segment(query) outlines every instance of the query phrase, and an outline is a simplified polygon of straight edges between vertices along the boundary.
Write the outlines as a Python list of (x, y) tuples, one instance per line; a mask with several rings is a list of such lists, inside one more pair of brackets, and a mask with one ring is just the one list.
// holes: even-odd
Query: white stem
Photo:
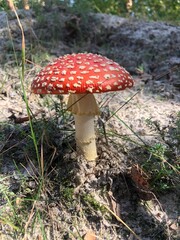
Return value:
[(87, 160), (92, 161), (97, 159), (96, 139), (94, 127), (94, 117), (100, 113), (99, 108), (97, 105), (94, 95), (90, 93), (91, 94), (70, 94), (67, 106), (68, 110), (72, 112), (74, 114), (75, 122), (76, 135), (77, 149), (78, 150), (82, 153)]
[(94, 127), (94, 116), (80, 115), (76, 115), (74, 114), (75, 121), (76, 137), (77, 148), (84, 156), (87, 160), (91, 161), (96, 160), (97, 156), (96, 141), (96, 137)]

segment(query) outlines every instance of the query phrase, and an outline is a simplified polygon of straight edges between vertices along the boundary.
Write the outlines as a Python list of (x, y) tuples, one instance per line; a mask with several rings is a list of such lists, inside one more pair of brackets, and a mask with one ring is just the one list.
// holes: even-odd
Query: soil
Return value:
[[(0, 239), (94, 239), (91, 237), (85, 238), (91, 230), (96, 235), (96, 239), (136, 239), (132, 233), (117, 219), (121, 218), (142, 240), (161, 239), (178, 239), (179, 197), (179, 176), (174, 171), (174, 177), (169, 179), (158, 178), (160, 182), (153, 185), (153, 180), (160, 170), (159, 166), (168, 166), (168, 170), (180, 160), (180, 121), (178, 117), (180, 112), (180, 27), (175, 25), (162, 22), (152, 22), (103, 14), (76, 14), (63, 9), (53, 7), (50, 11), (45, 10), (39, 15), (31, 11), (17, 10), (24, 30), (26, 42), (26, 55), (25, 88), (37, 136), (38, 146), (43, 152), (45, 186), (37, 201), (25, 208), (22, 203), (33, 196), (37, 195), (39, 171), (34, 148), (32, 143), (30, 127), (20, 81), (19, 68), (16, 64), (16, 58), (20, 63), (21, 47), (21, 34), (14, 12), (0, 12), (0, 120), (1, 138), (0, 147), (1, 152), (0, 165), (0, 210), (3, 217), (0, 220)], [(35, 75), (40, 69), (39, 62), (42, 67), (55, 58), (65, 54), (85, 51), (104, 55), (114, 60), (127, 69), (133, 76), (135, 83), (133, 88), (123, 92), (109, 93), (95, 96), (101, 108), (101, 116), (96, 119), (97, 133), (97, 143), (99, 159), (94, 163), (89, 163), (75, 152), (73, 116), (64, 112), (67, 96), (62, 98), (55, 96), (33, 96), (30, 92), (30, 85)], [(5, 221), (7, 214), (12, 216), (12, 210), (8, 204), (9, 197), (19, 218), (14, 221), (14, 227)], [(160, 146), (159, 160), (154, 156), (152, 152)], [(172, 188), (163, 191), (162, 187), (171, 183)], [(17, 230), (15, 226), (23, 228), (24, 232)], [(37, 212), (41, 217), (41, 221), (37, 221)], [(6, 188), (8, 199), (3, 196)], [(139, 184), (138, 179), (142, 180), (145, 185)], [(21, 213), (22, 209), (26, 209), (26, 213)], [(116, 217), (112, 215), (111, 210), (115, 213)], [(132, 169), (136, 173), (135, 178)]]

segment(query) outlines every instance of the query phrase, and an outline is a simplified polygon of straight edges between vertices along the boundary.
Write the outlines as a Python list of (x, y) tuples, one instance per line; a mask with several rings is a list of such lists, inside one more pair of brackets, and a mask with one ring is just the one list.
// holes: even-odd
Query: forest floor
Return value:
[[(24, 29), (26, 44), (26, 60), (24, 85), (32, 117), (33, 127), (37, 141), (36, 150), (32, 140), (32, 132), (27, 116), (27, 110), (20, 80), (21, 70), (21, 35), (15, 15), (11, 12), (0, 12), (0, 155), (0, 239), (5, 240), (24, 239), (46, 239), (50, 240), (61, 239), (81, 239), (90, 240), (95, 239), (130, 240), (134, 239), (151, 240), (178, 239), (179, 199), (180, 127), (180, 27), (165, 23), (123, 18), (115, 16), (99, 14), (79, 15), (59, 9), (53, 9), (37, 17), (32, 11), (18, 11)], [(95, 96), (101, 108), (101, 114), (96, 120), (97, 135), (98, 159), (95, 163), (89, 163), (76, 153), (74, 141), (74, 120), (70, 113), (65, 112), (67, 97), (47, 96), (33, 96), (30, 91), (30, 85), (36, 73), (50, 61), (59, 56), (69, 53), (86, 51), (104, 55), (116, 61), (126, 68), (132, 74), (135, 83), (133, 88), (123, 92), (109, 93)], [(36, 151), (41, 155), (38, 164)]]

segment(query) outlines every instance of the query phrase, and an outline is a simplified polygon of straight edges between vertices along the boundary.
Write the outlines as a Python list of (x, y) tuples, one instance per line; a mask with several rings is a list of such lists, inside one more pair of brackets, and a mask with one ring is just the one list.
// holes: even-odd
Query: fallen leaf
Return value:
[(178, 229), (178, 225), (175, 221), (174, 223), (170, 224), (169, 228), (172, 230), (173, 230), (177, 231)]
[(93, 231), (89, 231), (85, 234), (83, 239), (86, 240), (96, 240), (96, 236), (94, 232)]
[(148, 201), (153, 199), (154, 198), (154, 194), (153, 193), (150, 189), (150, 186), (148, 181), (149, 179), (149, 177), (137, 164), (132, 166), (130, 176), (135, 186), (139, 196), (142, 200)]

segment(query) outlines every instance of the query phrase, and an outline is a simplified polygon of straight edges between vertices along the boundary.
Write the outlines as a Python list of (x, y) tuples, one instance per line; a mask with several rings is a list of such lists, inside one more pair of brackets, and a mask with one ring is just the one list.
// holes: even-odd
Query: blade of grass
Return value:
[(20, 79), (21, 81), (21, 85), (23, 93), (24, 99), (26, 106), (27, 113), (28, 115), (29, 121), (31, 132), (31, 138), (32, 138), (35, 149), (38, 162), (39, 166), (39, 169), (41, 169), (40, 158), (38, 150), (36, 137), (35, 134), (33, 127), (30, 111), (30, 107), (29, 106), (26, 92), (24, 84), (25, 74), (25, 60), (26, 62), (25, 53), (25, 40), (24, 31), (20, 20), (14, 5), (13, 1), (11, 0), (13, 8), (13, 10), (15, 14), (19, 27), (21, 31), (21, 36), (22, 40), (21, 47), (21, 55), (22, 63)]
[(124, 221), (118, 216), (108, 207), (105, 205), (102, 206), (105, 207), (113, 216), (127, 228), (136, 238), (136, 239), (141, 240), (143, 240), (138, 236), (136, 234)]
[(147, 144), (137, 133), (124, 122), (120, 117), (116, 115), (117, 111), (110, 116), (114, 116), (124, 125), (139, 139), (146, 147), (147, 145)]
[(24, 227), (24, 233), (25, 231), (24, 236), (22, 240), (26, 240), (27, 238), (27, 231), (31, 221), (34, 215), (34, 211), (36, 200), (35, 202), (34, 200), (33, 205), (31, 209), (29, 217)]
[(117, 114), (117, 112), (121, 109), (133, 99), (141, 90), (139, 90), (134, 94), (124, 103), (114, 112), (112, 113), (110, 117), (106, 120), (106, 122), (110, 120), (113, 116)]
[(45, 136), (44, 130), (41, 138), (41, 153), (40, 158), (41, 170), (41, 174), (43, 180), (44, 174), (44, 149), (43, 145), (44, 139), (44, 134)]
[(17, 231), (19, 230), (19, 228), (13, 224), (8, 220), (4, 218), (0, 218), (0, 223), (1, 223), (5, 225), (7, 225), (13, 229)]
[(124, 221), (118, 216), (114, 213), (115, 212), (111, 210), (104, 201), (100, 200), (99, 201), (99, 197), (96, 197), (96, 193), (95, 195), (91, 194), (91, 196), (96, 202), (97, 200), (100, 205), (101, 206), (103, 207), (110, 213), (121, 223), (137, 238), (135, 239), (142, 240), (142, 239), (138, 236), (137, 235)]
[[(12, 211), (13, 213), (13, 215), (12, 215), (15, 219), (16, 221), (14, 222), (17, 222), (21, 227), (21, 219), (19, 218), (15, 208), (12, 203), (11, 200), (10, 200), (8, 195), (4, 192), (3, 193), (3, 194), (8, 204), (8, 205)], [(10, 221), (8, 221), (8, 226), (10, 223)], [(11, 223), (12, 227), (14, 224)], [(19, 229), (18, 226), (17, 228)]]
[(37, 212), (37, 216), (39, 224), (40, 222), (41, 233), (42, 235), (41, 236), (43, 240), (47, 240), (46, 232), (45, 231), (45, 227), (43, 223), (43, 220), (38, 210)]

